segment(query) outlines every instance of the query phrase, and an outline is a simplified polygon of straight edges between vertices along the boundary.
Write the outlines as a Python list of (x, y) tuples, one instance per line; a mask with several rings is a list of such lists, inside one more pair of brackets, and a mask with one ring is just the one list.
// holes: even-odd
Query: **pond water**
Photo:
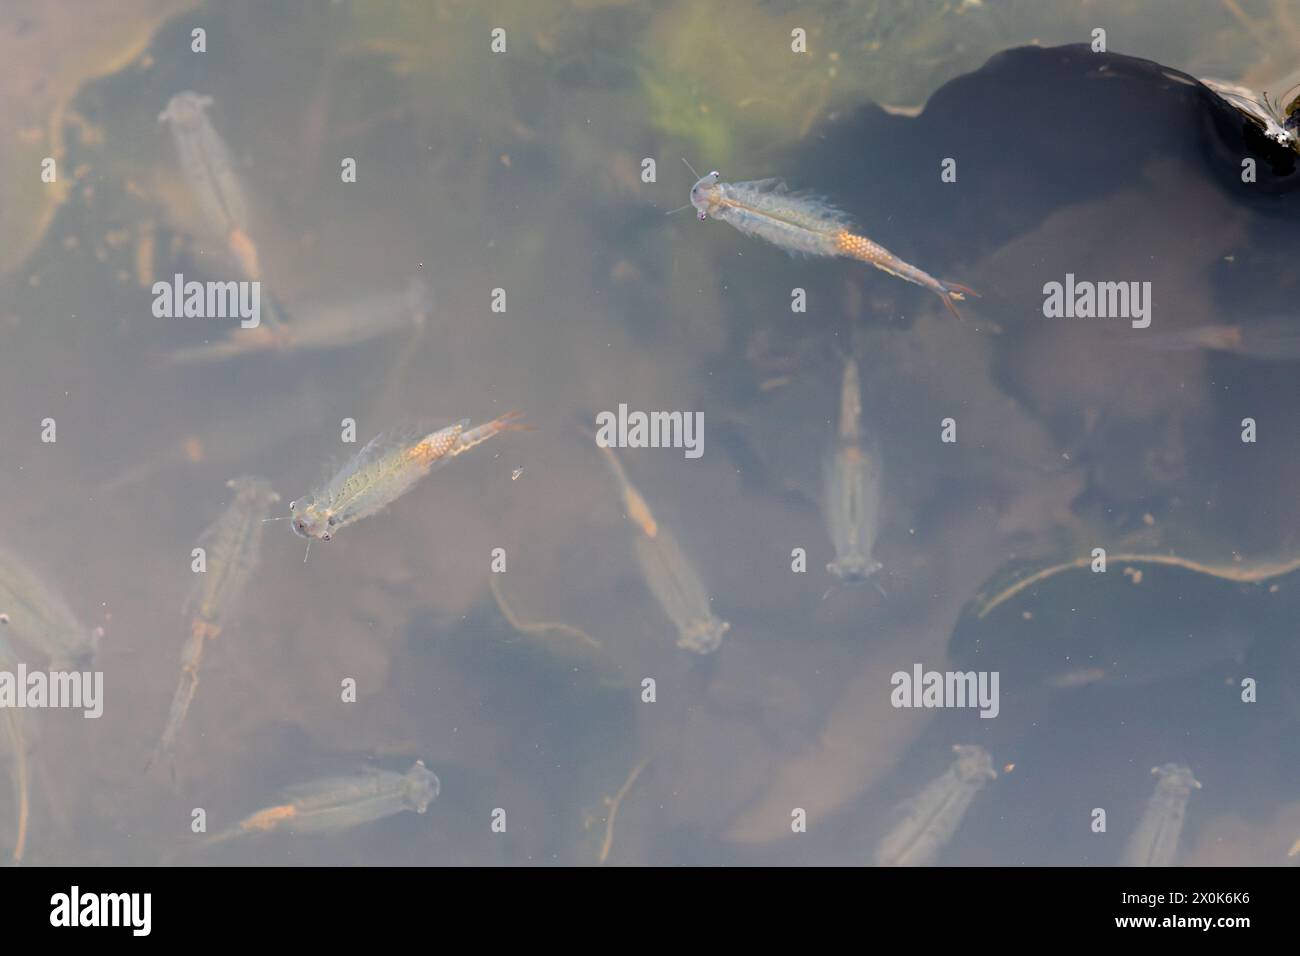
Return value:
[[(1116, 865), (1156, 791), (1175, 792), (1191, 771), (1176, 863), (1281, 865), (1300, 834), (1298, 524), (1297, 158), (1195, 78), (1213, 76), (1275, 93), (1300, 49), (1300, 9), (1291, 3), (1187, 4), (943, 3), (683, 3), (142, 3), (122, 6), (122, 28), (89, 37), (73, 4), (37, 4), (0, 25), (14, 56), (0, 228), (0, 603), (0, 672), (68, 670), (59, 648), (93, 648), (103, 715), (85, 720), (81, 708), (0, 709), (0, 853), (28, 864), (718, 865), (918, 863)], [(700, 429), (669, 447), (597, 447), (593, 432), (640, 412), (677, 412)], [(900, 706), (900, 683), (931, 671), (983, 679), (983, 706)], [(978, 293), (953, 302), (845, 254), (840, 231), (878, 243), (911, 268)], [(692, 184), (716, 168), (734, 203), (687, 208)], [(468, 419), (469, 430), (519, 410), (498, 435), (424, 437)], [(856, 365), (861, 420), (842, 434), (848, 361)], [(847, 549), (878, 569), (853, 582), (826, 570)], [(735, 187), (774, 176), (790, 188)], [(158, 747), (176, 707), (175, 745)]]

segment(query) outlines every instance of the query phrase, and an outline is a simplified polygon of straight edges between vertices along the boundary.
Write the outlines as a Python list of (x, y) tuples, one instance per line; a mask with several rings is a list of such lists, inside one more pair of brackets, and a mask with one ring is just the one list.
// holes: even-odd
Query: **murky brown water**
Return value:
[[(703, 14), (701, 4), (287, 5), (165, 11), (55, 97), (23, 143), (56, 156), (66, 199), (0, 290), (0, 543), (50, 583), (88, 627), (102, 626), (103, 718), (30, 710), (27, 863), (635, 864), (868, 863), (901, 801), (944, 772), (956, 743), (986, 746), (1000, 775), (975, 796), (940, 864), (1115, 864), (1154, 786), (1151, 766), (1186, 762), (1204, 787), (1189, 798), (1182, 861), (1281, 864), (1296, 836), (1294, 574), (1232, 580), (1233, 563), (1296, 556), (1294, 365), (1227, 353), (1136, 348), (1142, 333), (1265, 320), (1284, 332), (1294, 292), (1296, 172), (1283, 151), (1261, 152), (1221, 100), (1152, 64), (1079, 48), (1013, 51), (979, 69), (986, 56), (1029, 39), (1086, 40), (1088, 23), (1059, 36), (1038, 30), (1031, 4), (1012, 15), (954, 3), (894, 24), (873, 4), (830, 5), (809, 23), (810, 54), (787, 52), (801, 11), (737, 1)], [(283, 522), (267, 525), (256, 574), (204, 654), (197, 692), (170, 768), (145, 768), (167, 716), (191, 622), (182, 612), (198, 537), (232, 501), (228, 478), (259, 474), (280, 493), (279, 516), (385, 428), (487, 421), (514, 408), (537, 430), (500, 435), (309, 553)], [(822, 194), (902, 258), (979, 290), (954, 321), (932, 294), (850, 260), (796, 258), (689, 211), (683, 156), (733, 182), (776, 175)], [(727, 631), (716, 655), (692, 655), (642, 578), (622, 500), (584, 427), (618, 407), (703, 412), (705, 450), (620, 449), (627, 476), (695, 563)], [(155, 317), (153, 282), (250, 279), (245, 241), (255, 242), (262, 292), (292, 323), (327, 305), (395, 296), (420, 279), (433, 293), (424, 321), (308, 350), (290, 339), (217, 362), (169, 364), (175, 352), (245, 334), (235, 319)], [(204, 850), (190, 827), (197, 807), (214, 833), (274, 804), (284, 785), (410, 765), (418, 757), (440, 777), (441, 793), (424, 814), (404, 813), (334, 834), (256, 835)], [(834, 441), (844, 356), (861, 365), (863, 417), (884, 469), (877, 575), (859, 587), (835, 586), (821, 510), (823, 460)], [(1246, 23), (1211, 3), (1217, 27), (1196, 40), (1142, 21), (1151, 48), (1123, 47), (1188, 72), (1260, 79), (1300, 46), (1300, 17), (1285, 4), (1255, 4)], [(159, 114), (181, 90), (201, 92), (247, 202), (247, 220), (214, 231)], [(915, 666), (1000, 671), (999, 715), (895, 708), (890, 676)], [(1043, 317), (1043, 284), (1065, 278), (1152, 283), (1152, 323)], [(978, 620), (970, 604), (1028, 569), (1089, 554), (1097, 546), (1118, 554), (1179, 554), (1200, 570), (1115, 562), (1102, 580), (1084, 570), (1052, 576)], [(70, 44), (54, 13), (30, 13), (6, 43)], [(519, 620), (566, 625), (516, 632), (488, 589), (496, 548), (507, 562), (496, 582)], [(17, 800), (0, 790), (0, 850), (13, 846)], [(1240, 160), (1259, 156), (1258, 182), (1241, 183)], [(1089, 832), (1094, 807), (1109, 812), (1107, 833)], [(1258, 703), (1241, 702), (1244, 678), (1260, 682)], [(793, 288), (807, 290), (808, 312), (791, 313)], [(205, 26), (207, 53), (191, 51), (193, 27)], [(880, 111), (927, 100), (919, 117)], [(956, 158), (957, 182), (939, 179), (943, 158)], [(805, 549), (808, 572), (792, 573), (792, 549)], [(1241, 442), (1245, 417), (1258, 421), (1258, 441)]]

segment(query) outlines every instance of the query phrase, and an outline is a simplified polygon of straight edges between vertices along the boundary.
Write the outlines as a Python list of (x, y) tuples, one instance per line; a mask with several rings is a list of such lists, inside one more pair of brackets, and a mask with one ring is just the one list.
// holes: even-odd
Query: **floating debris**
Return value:
[(618, 791), (611, 797), (604, 797), (604, 803), (607, 809), (606, 814), (604, 836), (598, 858), (598, 863), (604, 865), (608, 860), (613, 844), (615, 822), (618, 811), (622, 803), (640, 775), (649, 763), (651, 758), (645, 758), (634, 767)]
[[(1209, 563), (1183, 558), (1170, 554), (1132, 553), (1107, 554), (1107, 564), (1151, 564), (1182, 568), (1224, 579), (1244, 583), (1257, 583), (1300, 570), (1300, 557), (1219, 563)], [(972, 608), (977, 619), (982, 619), (1002, 604), (1034, 585), (1066, 571), (1089, 568), (1096, 559), (1091, 555), (1052, 565), (1027, 573), (1007, 585), (1002, 585), (991, 594), (981, 593), (972, 601)]]
[(497, 582), (498, 575), (493, 574), (489, 579), (489, 586), (499, 609), (510, 625), (517, 631), (524, 634), (541, 636), (556, 635), (575, 640), (593, 650), (600, 650), (601, 644), (577, 627), (557, 622), (528, 622), (519, 618), (507, 602), (500, 586)]

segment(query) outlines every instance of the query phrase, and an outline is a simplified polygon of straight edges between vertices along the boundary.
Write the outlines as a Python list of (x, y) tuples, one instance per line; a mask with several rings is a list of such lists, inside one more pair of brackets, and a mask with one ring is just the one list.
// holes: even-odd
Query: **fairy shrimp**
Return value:
[(409, 490), (432, 471), (498, 434), (509, 431), (531, 430), (532, 426), (517, 422), (523, 412), (510, 412), (475, 428), (469, 428), (469, 418), (422, 436), (421, 431), (399, 430), (382, 433), (355, 454), (322, 488), (290, 503), (291, 529), (301, 537), (329, 542), (339, 530), (382, 510)]
[(213, 102), (212, 98), (187, 91), (174, 95), (159, 116), (159, 122), (169, 122), (182, 173), (211, 233), (223, 240), (245, 277), (253, 281), (261, 279), (261, 269), (256, 246), (248, 232), (248, 204), (228, 148), (207, 117), (206, 110)]
[(711, 218), (726, 222), (743, 233), (762, 239), (796, 255), (842, 257), (864, 262), (892, 275), (935, 292), (954, 316), (960, 317), (954, 302), (978, 294), (964, 285), (937, 279), (921, 269), (904, 261), (879, 244), (853, 231), (846, 214), (816, 196), (801, 192), (789, 192), (783, 180), (776, 178), (734, 183), (720, 182), (720, 172), (714, 171), (698, 180), (691, 189), (690, 200), (701, 221)]
[(191, 633), (182, 651), (182, 667), (164, 731), (151, 761), (171, 754), (196, 693), (203, 654), (207, 641), (220, 635), (224, 624), (236, 607), (260, 560), (264, 521), (271, 507), (281, 499), (264, 478), (242, 477), (228, 481), (227, 486), (235, 491), (235, 499), (217, 520), (202, 533), (199, 539), (206, 552), (206, 570), (198, 575), (185, 608), (191, 619)]
[(347, 302), (325, 302), (295, 308), (293, 320), (275, 326), (233, 330), (225, 339), (172, 352), (167, 361), (171, 365), (194, 364), (223, 360), (255, 352), (295, 353), (302, 351), (339, 349), (356, 345), (409, 328), (419, 329), (429, 319), (433, 306), (432, 290), (422, 279), (416, 278), (402, 291), (370, 296)]
[(919, 793), (902, 806), (898, 821), (876, 849), (875, 861), (878, 866), (924, 866), (933, 863), (943, 848), (955, 835), (973, 800), (989, 781), (997, 778), (989, 752), (978, 745), (956, 745), (952, 748), (957, 757), (945, 772), (925, 785)]
[(609, 449), (599, 445), (618, 485), (629, 520), (640, 529), (645, 536), (652, 539), (658, 536), (658, 524), (648, 504), (638, 490), (632, 485), (617, 456)]
[(638, 531), (634, 538), (634, 548), (640, 569), (649, 590), (678, 631), (678, 646), (702, 655), (712, 654), (719, 649), (730, 624), (714, 616), (708, 590), (694, 564), (677, 542), (673, 534), (657, 521), (645, 499), (631, 483), (614, 452), (606, 446), (598, 445), (604, 455), (620, 491), (628, 519)]
[(1202, 786), (1187, 766), (1174, 763), (1168, 763), (1152, 769), (1151, 773), (1158, 778), (1156, 786), (1131, 837), (1122, 854), (1120, 865), (1131, 867), (1168, 867), (1174, 865), (1178, 855), (1179, 842), (1191, 793)]
[(100, 640), (104, 633), (102, 627), (90, 628), (84, 625), (57, 592), (12, 554), (0, 550), (0, 611), (10, 632), (20, 641), (46, 655), (56, 669), (84, 669), (92, 664)]
[(883, 567), (872, 555), (879, 527), (882, 477), (880, 460), (871, 447), (864, 442), (860, 424), (862, 411), (858, 367), (855, 359), (849, 358), (846, 362), (842, 383), (838, 440), (824, 467), (824, 517), (835, 551), (835, 560), (827, 564), (827, 570), (843, 583), (861, 583)]
[(286, 832), (298, 834), (342, 831), (406, 811), (423, 814), (440, 793), (440, 779), (418, 759), (405, 773), (369, 768), (354, 776), (319, 779), (287, 788), (277, 796), (280, 802), (250, 814), (232, 828), (208, 839), (207, 846), (251, 833)]
[[(30, 812), (30, 775), (28, 763), (28, 743), (24, 729), (23, 711), (15, 707), (0, 707), (0, 759), (8, 753), (9, 775), (13, 789), (16, 817), (14, 844), (11, 854), (12, 863), (21, 863), (24, 856)], [(18, 657), (2, 631), (0, 633), (0, 669), (12, 672), (18, 667)]]
[(1300, 334), (1291, 318), (1281, 317), (1267, 319), (1249, 324), (1213, 324), (1166, 332), (1134, 336), (1132, 340), (1138, 348), (1153, 351), (1213, 351), (1266, 361), (1289, 362), (1300, 358)]

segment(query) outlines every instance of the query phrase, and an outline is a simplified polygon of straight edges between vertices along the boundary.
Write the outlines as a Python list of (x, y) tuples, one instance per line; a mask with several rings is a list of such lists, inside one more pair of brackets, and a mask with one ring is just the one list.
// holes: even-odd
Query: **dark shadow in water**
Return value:
[[(865, 233), (931, 273), (968, 282), (984, 296), (963, 308), (967, 323), (1000, 326), (979, 348), (937, 355), (946, 374), (927, 381), (912, 370), (873, 369), (864, 406), (883, 437), (887, 486), (907, 445), (929, 444), (938, 418), (935, 381), (964, 381), (985, 346), (992, 352), (995, 389), (1017, 401), (996, 415), (1048, 429), (1061, 471), (1083, 467), (1083, 496), (1103, 522), (1092, 530), (1107, 544), (1109, 506), (1131, 481), (1130, 497), (1208, 547), (1218, 561), (1286, 546), (1276, 528), (1294, 526), (1296, 393), (1286, 369), (1219, 355), (1200, 363), (1136, 354), (1124, 341), (1129, 322), (1045, 319), (1042, 286), (1079, 262), (1079, 277), (1109, 282), (1155, 278), (1154, 327), (1171, 328), (1206, 320), (1250, 323), (1285, 310), (1294, 297), (1300, 181), (1295, 154), (1264, 139), (1241, 115), (1191, 77), (1149, 61), (1071, 47), (1011, 49), (935, 93), (918, 119), (890, 115), (872, 105), (828, 122), (784, 159), (776, 158), (754, 175), (784, 174), (792, 187), (817, 189), (852, 215)], [(988, 745), (997, 766), (1018, 764), (979, 799), (942, 861), (1113, 864), (1151, 788), (1150, 767), (1169, 761), (1189, 761), (1206, 787), (1193, 798), (1186, 835), (1212, 816), (1233, 811), (1257, 822), (1300, 795), (1296, 742), (1286, 734), (1298, 716), (1295, 695), (1279, 685), (1254, 705), (1241, 702), (1242, 677), (1267, 682), (1278, 662), (1294, 658), (1295, 578), (1245, 587), (1187, 571), (1156, 569), (1137, 587), (1114, 566), (1101, 584), (1088, 570), (1063, 576), (983, 622), (962, 621), (950, 644), (950, 668), (1001, 671), (1001, 714), (982, 721), (973, 710), (941, 712), (903, 758), (895, 774), (846, 821), (846, 837), (877, 825), (882, 813), (942, 769), (954, 742)], [(734, 459), (760, 453), (769, 474), (795, 473), (810, 447), (780, 440), (827, 416), (829, 387), (777, 391)], [(966, 453), (957, 466), (921, 451), (903, 469), (901, 495), (914, 495), (913, 523), (961, 489), (981, 489), (987, 476)], [(926, 310), (932, 296), (865, 269), (860, 277), (830, 279), (864, 287), (853, 322), (900, 333), (910, 325), (872, 302), (877, 295)], [(787, 296), (791, 273), (756, 249), (745, 252), (775, 267), (743, 294), (731, 316), (734, 344), (753, 337), (757, 303)], [(791, 354), (818, 354), (801, 343), (831, 336), (836, 320), (796, 321), (784, 315), (761, 329)], [(1009, 454), (990, 490), (989, 506), (1009, 509), (1008, 496), (1039, 494), (1054, 482), (1051, 458), (1037, 461), (1038, 483), (1012, 481)], [(1081, 423), (1085, 406), (1100, 408), (1118, 440), (1061, 465), (1060, 453), (1086, 434)], [(1241, 417), (1266, 414), (1275, 431), (1258, 449), (1240, 443)], [(1010, 541), (993, 539), (960, 560), (986, 563), (990, 574), (1014, 552)], [(1119, 810), (1109, 836), (1090, 839), (1088, 812), (1097, 805)], [(944, 157), (957, 159), (957, 183), (939, 181)], [(939, 529), (918, 544), (932, 553), (948, 547)], [(827, 360), (817, 371), (829, 383), (838, 377), (839, 362)], [(1243, 160), (1256, 159), (1256, 182), (1242, 182)], [(962, 440), (997, 446), (997, 435), (967, 433)], [(1153, 237), (1147, 249), (1128, 244), (1133, 234)], [(1099, 225), (1092, 233), (1075, 229), (1072, 217)], [(937, 595), (951, 582), (926, 582)]]

